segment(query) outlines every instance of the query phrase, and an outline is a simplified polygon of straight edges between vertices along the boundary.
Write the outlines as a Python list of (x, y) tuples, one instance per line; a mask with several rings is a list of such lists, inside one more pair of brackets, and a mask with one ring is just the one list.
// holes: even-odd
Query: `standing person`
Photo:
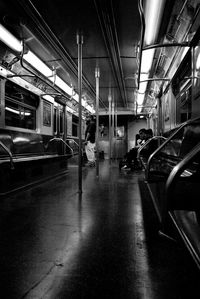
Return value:
[(104, 127), (105, 129), (104, 124), (101, 124), (100, 127), (100, 134), (102, 138), (104, 135)]
[(88, 117), (86, 121), (87, 127), (85, 133), (85, 148), (86, 154), (88, 161), (88, 165), (92, 167), (96, 166), (95, 165), (95, 139), (96, 127), (96, 123), (93, 115), (88, 116)]

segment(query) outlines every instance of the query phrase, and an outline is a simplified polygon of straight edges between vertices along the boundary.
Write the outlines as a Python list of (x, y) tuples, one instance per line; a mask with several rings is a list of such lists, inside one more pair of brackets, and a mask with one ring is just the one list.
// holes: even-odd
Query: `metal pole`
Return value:
[(112, 149), (112, 157), (114, 160), (115, 156), (115, 140), (114, 136), (115, 138), (114, 133), (115, 125), (114, 110), (114, 105), (115, 107), (114, 102), (113, 100), (112, 105), (112, 146), (113, 144)]
[(193, 79), (195, 78), (195, 49), (196, 48), (192, 47), (191, 54), (193, 55), (191, 55), (192, 73), (191, 71), (192, 81), (191, 79), (192, 83), (192, 88), (191, 99), (191, 103), (193, 103), (194, 95), (194, 84), (197, 79)]
[(96, 175), (98, 178), (99, 174), (99, 85), (100, 71), (98, 67), (97, 66), (95, 70), (96, 86)]
[(116, 149), (116, 153), (115, 156), (116, 154), (115, 158), (118, 159), (118, 150), (117, 135), (117, 110), (115, 107), (115, 137)]
[(157, 98), (158, 108), (158, 135), (162, 136), (160, 135), (162, 135), (162, 107), (161, 98), (159, 98), (161, 97)]
[(111, 164), (111, 150), (112, 146), (111, 141), (112, 136), (111, 133), (111, 102), (112, 98), (110, 94), (108, 95), (109, 109), (109, 161)]
[(78, 53), (78, 83), (79, 101), (79, 156), (78, 163), (79, 161), (78, 174), (79, 192), (81, 195), (82, 191), (82, 102), (81, 104), (82, 100), (82, 52), (83, 36), (79, 33), (77, 33), (77, 37)]

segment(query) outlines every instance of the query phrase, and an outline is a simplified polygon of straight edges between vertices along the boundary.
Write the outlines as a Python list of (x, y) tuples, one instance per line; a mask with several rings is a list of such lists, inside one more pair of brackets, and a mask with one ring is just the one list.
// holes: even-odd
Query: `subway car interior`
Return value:
[[(200, 297), (200, 143), (200, 0), (86, 0), (82, 1), (46, 0), (0, 0), (0, 236), (0, 297), (7, 299), (159, 299), (194, 299)], [(95, 160), (91, 167), (87, 144), (89, 126), (86, 119), (92, 116), (95, 120), (95, 143), (91, 141)]]

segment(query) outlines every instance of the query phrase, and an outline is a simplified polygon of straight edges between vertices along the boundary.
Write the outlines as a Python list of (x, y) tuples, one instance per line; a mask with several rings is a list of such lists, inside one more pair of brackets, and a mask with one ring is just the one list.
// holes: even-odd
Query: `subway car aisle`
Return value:
[(98, 179), (94, 168), (83, 168), (83, 192), (81, 197), (78, 193), (78, 176), (77, 167), (70, 166), (69, 171), (66, 175), (47, 182), (41, 185), (6, 198), (1, 198), (0, 219), (0, 230), (1, 234), (0, 245), (1, 298), (10, 299), (94, 299), (98, 298), (107, 299), (115, 298), (126, 299), (168, 299), (199, 298), (200, 290), (200, 274), (190, 257), (181, 244), (161, 238), (157, 235), (156, 222), (156, 217), (145, 185), (142, 180), (143, 172), (128, 173), (119, 172), (117, 161), (111, 164), (106, 160), (100, 162), (100, 174)]

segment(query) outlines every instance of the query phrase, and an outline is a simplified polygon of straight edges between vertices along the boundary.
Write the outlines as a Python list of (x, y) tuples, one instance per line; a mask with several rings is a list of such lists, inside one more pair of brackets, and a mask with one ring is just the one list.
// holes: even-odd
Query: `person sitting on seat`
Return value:
[[(140, 155), (146, 159), (146, 161), (147, 161), (150, 155), (157, 149), (158, 145), (158, 140), (151, 140), (142, 150), (140, 153)], [(146, 137), (145, 142), (153, 137), (153, 133), (152, 129), (147, 129), (146, 132)]]
[(119, 168), (122, 169), (129, 169), (133, 170), (136, 169), (140, 169), (140, 165), (138, 160), (137, 158), (137, 154), (138, 148), (139, 148), (146, 142), (149, 137), (149, 136), (146, 129), (143, 128), (139, 130), (139, 138), (137, 142), (137, 145), (133, 148), (124, 156), (125, 164), (123, 167), (122, 163), (123, 165), (123, 161), (120, 163)]

